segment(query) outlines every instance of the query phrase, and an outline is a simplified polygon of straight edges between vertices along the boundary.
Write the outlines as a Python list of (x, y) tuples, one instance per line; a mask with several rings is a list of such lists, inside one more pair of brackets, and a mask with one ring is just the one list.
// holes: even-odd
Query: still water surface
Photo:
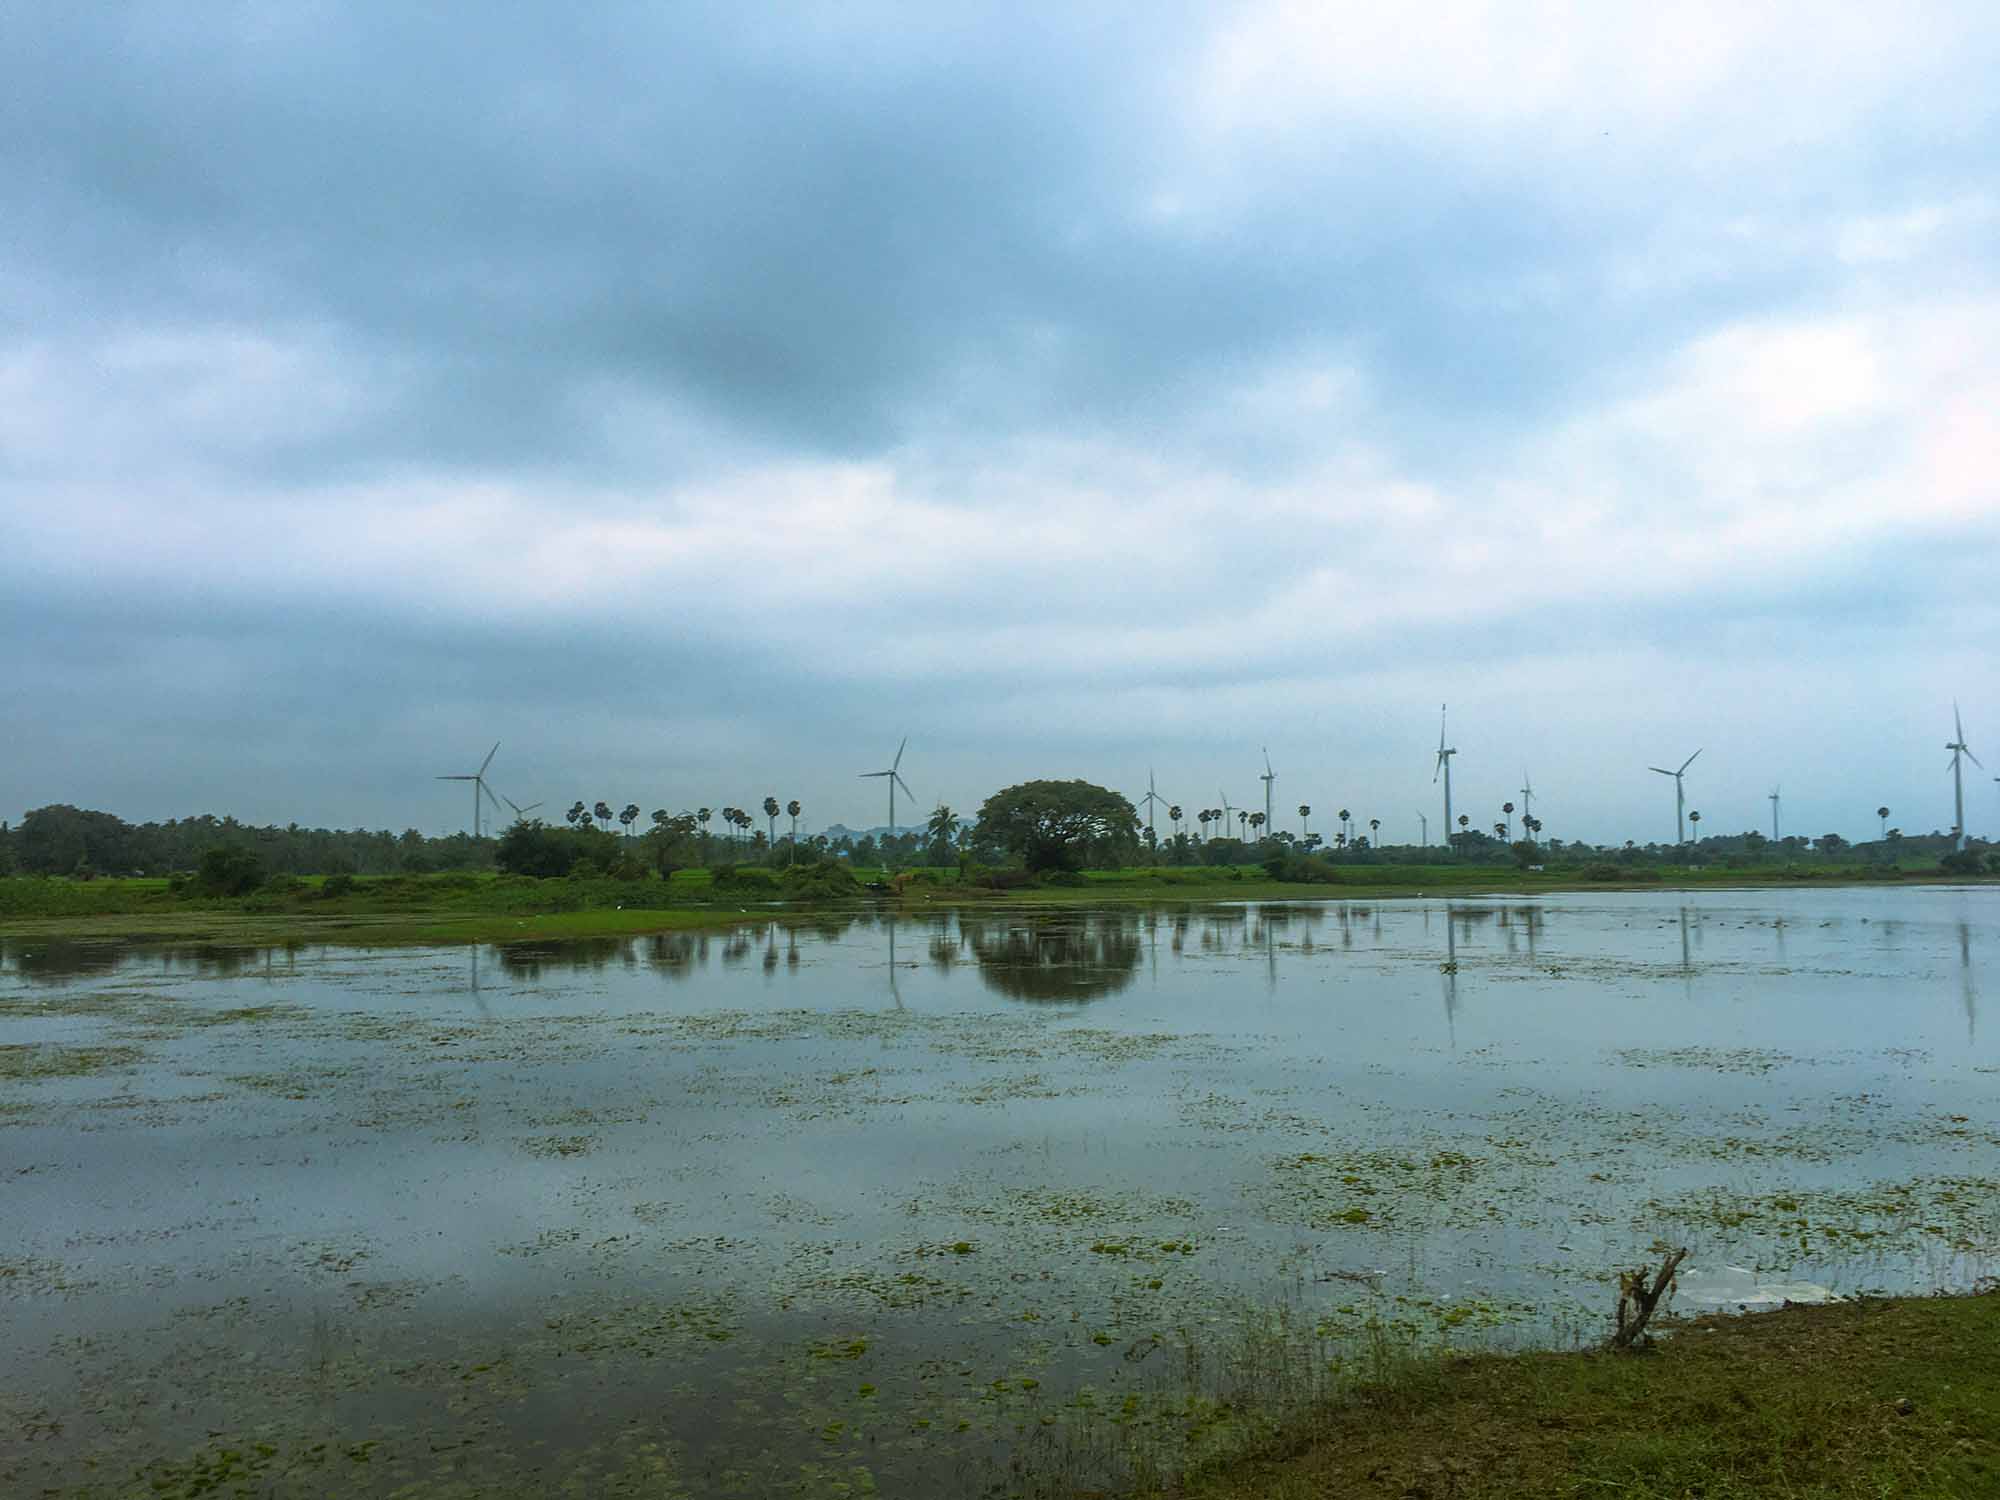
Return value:
[(1084, 1422), (1162, 1423), (1195, 1360), (1240, 1336), (1244, 1307), (1277, 1308), (1334, 1350), (1373, 1324), (1460, 1342), (1551, 1343), (1598, 1336), (1616, 1275), (1658, 1239), (1693, 1246), (1687, 1298), (1735, 1302), (1808, 1283), (1837, 1292), (1970, 1286), (2000, 1261), (2000, 1047), (1980, 1005), (2000, 934), (1989, 892), (1937, 889), (1554, 896), (1550, 898), (852, 916), (647, 939), (426, 950), (197, 950), (0, 942), (0, 1492), (122, 1493), (196, 1483), (230, 1451), (256, 1493), (471, 1493), (496, 1476), (607, 1493), (971, 1493), (1024, 1437)]

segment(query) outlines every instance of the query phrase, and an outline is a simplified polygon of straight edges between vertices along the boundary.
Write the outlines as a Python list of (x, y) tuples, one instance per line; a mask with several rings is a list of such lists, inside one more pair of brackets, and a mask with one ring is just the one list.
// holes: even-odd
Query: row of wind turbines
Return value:
[[(544, 803), (519, 804), (493, 790), (484, 779), (500, 747), (497, 741), (474, 773), (443, 775), (435, 779), (471, 783), (473, 799), (473, 837), (481, 836), (483, 810), (489, 802), (497, 814), (503, 804), (521, 819)], [(1964, 813), (1963, 762), (1985, 769), (1966, 740), (1959, 705), (1954, 701), (1954, 738), (1944, 746), (1952, 753), (1947, 765), (1954, 781), (1954, 846), (1962, 851), (1968, 842)], [(1442, 783), (1444, 826), (1448, 844), (1453, 826), (1452, 759), (1460, 752), (1448, 743), (1448, 704), (1441, 707), (1439, 743), (1435, 755), (1433, 784)], [(1700, 820), (1700, 813), (1687, 811), (1685, 778), (1689, 769), (1704, 750), (1699, 747), (1674, 769), (1651, 765), (1646, 769), (1674, 780), (1677, 844), (1686, 844), (1688, 819)], [(892, 837), (896, 831), (896, 795), (899, 788), (914, 802), (916, 796), (899, 772), (910, 739), (905, 734), (888, 768), (860, 773), (860, 779), (885, 779), (888, 793), (888, 824)], [(1147, 790), (1135, 803), (1146, 810), (1148, 842), (1156, 845), (1155, 812), (1162, 805), (1179, 814), (1157, 790), (1153, 771), (1149, 768)], [(1264, 783), (1264, 829), (1275, 829), (1273, 801), (1277, 775), (1264, 748), (1265, 771), (1257, 778)], [(1523, 829), (1538, 833), (1542, 825), (1533, 816), (1533, 781), (1524, 769), (1520, 811)], [(1781, 789), (1775, 785), (1767, 797), (1772, 806), (1772, 841), (1780, 839)], [(1226, 830), (1230, 815), (1237, 812), (1223, 792), (1218, 813)], [(1427, 815), (1419, 809), (1422, 847), (1429, 847)], [(1300, 804), (1301, 819), (1309, 816), (1309, 805)]]

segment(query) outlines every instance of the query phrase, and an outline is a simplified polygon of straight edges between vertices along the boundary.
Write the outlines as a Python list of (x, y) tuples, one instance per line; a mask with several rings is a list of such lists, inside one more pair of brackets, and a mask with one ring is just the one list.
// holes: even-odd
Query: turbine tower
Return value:
[(441, 776), (435, 779), (472, 782), (473, 786), (474, 804), (474, 815), (472, 829), (473, 838), (481, 837), (482, 798), (492, 801), (496, 811), (500, 808), (494, 793), (485, 785), (484, 774), (497, 752), (500, 742), (496, 742), (475, 773)]
[(1416, 813), (1420, 820), (1421, 834), (1420, 848), (1428, 848), (1428, 822), (1427, 815), (1420, 810)]
[(895, 811), (895, 795), (898, 784), (914, 799), (914, 795), (899, 775), (900, 761), (907, 745), (907, 736), (905, 736), (889, 769), (860, 774), (861, 779), (887, 778), (889, 785), (889, 836), (894, 837), (896, 832)]
[(1446, 836), (1446, 847), (1449, 848), (1452, 826), (1452, 812), (1450, 770), (1450, 758), (1457, 753), (1456, 748), (1447, 748), (1445, 744), (1445, 706), (1441, 704), (1441, 722), (1439, 747), (1437, 753), (1437, 764), (1433, 777), (1434, 785), (1442, 773), (1444, 792), (1444, 808)]
[(1773, 825), (1772, 840), (1774, 844), (1780, 842), (1779, 822), (1780, 802), (1780, 788), (1775, 784), (1772, 791), (1767, 797), (1772, 805)]
[(1144, 797), (1138, 799), (1140, 804), (1147, 808), (1147, 827), (1150, 844), (1156, 845), (1156, 837), (1154, 829), (1154, 805), (1168, 800), (1158, 796), (1155, 788), (1153, 770), (1149, 766), (1148, 790)]
[(1681, 766), (1678, 770), (1669, 771), (1659, 767), (1648, 767), (1655, 772), (1675, 779), (1676, 790), (1677, 846), (1685, 844), (1684, 792), (1683, 779), (1685, 771), (1703, 750), (1697, 749)]
[(1266, 770), (1260, 778), (1264, 782), (1266, 803), (1265, 814), (1266, 814), (1264, 827), (1268, 830), (1275, 828), (1272, 819), (1272, 798), (1275, 775), (1269, 762), (1267, 746), (1262, 751), (1266, 762)]
[(1976, 766), (1983, 767), (1966, 742), (1958, 705), (1954, 701), (1955, 740), (1945, 746), (1953, 752), (1950, 764), (1954, 779), (1955, 809), (1955, 849), (1962, 852), (1967, 846), (1968, 839), (1965, 826), (1962, 779), (1962, 759), (1971, 759)]
[[(1519, 794), (1522, 800), (1521, 805), (1521, 812), (1524, 825), (1528, 824), (1532, 815), (1532, 801), (1534, 794), (1529, 773), (1524, 766), (1524, 785)], [(1532, 828), (1528, 832), (1532, 836)]]

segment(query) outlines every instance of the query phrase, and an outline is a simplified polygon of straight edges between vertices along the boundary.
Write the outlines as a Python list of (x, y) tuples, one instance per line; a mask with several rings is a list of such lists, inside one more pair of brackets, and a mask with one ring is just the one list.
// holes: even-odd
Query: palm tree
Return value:
[(619, 820), (623, 826), (627, 837), (631, 836), (632, 826), (640, 815), (640, 807), (635, 803), (629, 803), (619, 814)]
[(769, 821), (769, 840), (774, 846), (775, 842), (775, 819), (782, 809), (775, 796), (768, 796), (763, 801), (762, 808)]
[(1692, 826), (1690, 843), (1698, 842), (1698, 826), (1701, 815), (1698, 810), (1689, 813), (1689, 819)]
[[(1511, 801), (1503, 802), (1503, 812), (1510, 821), (1515, 806)], [(1501, 836), (1505, 841), (1509, 836), (1507, 825), (1503, 823)]]
[(1371, 847), (1379, 847), (1379, 835), (1380, 819), (1369, 819), (1369, 825), (1371, 832)]
[(664, 831), (672, 816), (664, 809), (656, 809), (650, 814), (650, 819), (657, 829)]
[(1170, 821), (1176, 837), (1180, 837), (1180, 821), (1183, 815), (1183, 808), (1177, 804), (1171, 804), (1169, 810)]
[(1239, 810), (1237, 814), (1239, 822), (1239, 838), (1247, 841), (1247, 826), (1249, 815), (1247, 811)]
[(1298, 811), (1301, 821), (1301, 838), (1308, 836), (1309, 832), (1308, 820), (1311, 813), (1311, 808), (1309, 804), (1299, 804)]
[(578, 800), (565, 814), (567, 822), (573, 826), (586, 816), (588, 811), (584, 802)]
[(1201, 826), (1201, 838), (1204, 843), (1208, 840), (1208, 832), (1211, 819), (1211, 812), (1207, 809), (1200, 809), (1195, 817)]
[(1881, 835), (1885, 840), (1887, 836), (1886, 819), (1891, 810), (1886, 806), (1878, 806), (1876, 813), (1881, 825)]
[(961, 820), (947, 805), (939, 803), (927, 822), (926, 831), (933, 846), (942, 843), (948, 847), (961, 825)]
[(798, 819), (802, 811), (802, 803), (797, 799), (791, 799), (786, 805), (785, 809), (791, 820), (791, 828), (792, 840), (796, 845), (798, 834)]
[(712, 809), (705, 806), (699, 808), (696, 813), (696, 819), (701, 826), (701, 830), (705, 838), (707, 831), (707, 827), (712, 817)]
[(1469, 815), (1464, 814), (1460, 814), (1457, 819), (1461, 834), (1468, 830), (1470, 821)]
[(1260, 831), (1265, 821), (1265, 815), (1260, 812), (1252, 812), (1249, 816), (1248, 821), (1250, 828), (1254, 831)]
[(1338, 809), (1337, 816), (1342, 826), (1343, 831), (1346, 831), (1351, 815), (1349, 810), (1345, 808)]
[(608, 824), (613, 815), (607, 802), (600, 800), (595, 803), (593, 815), (600, 824)]

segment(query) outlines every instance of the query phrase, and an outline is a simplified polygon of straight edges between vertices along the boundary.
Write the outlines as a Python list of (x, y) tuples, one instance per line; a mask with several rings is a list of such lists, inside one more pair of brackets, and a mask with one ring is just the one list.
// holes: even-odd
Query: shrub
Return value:
[(790, 900), (814, 901), (858, 897), (860, 886), (846, 866), (838, 862), (828, 862), (798, 865), (783, 871), (780, 882), (784, 896)]
[(711, 882), (715, 894), (762, 899), (774, 899), (779, 893), (778, 881), (768, 870), (749, 866), (719, 865), (713, 868)]
[(1035, 874), (1035, 883), (1047, 887), (1082, 887), (1089, 883), (1086, 877), (1078, 871), (1071, 869), (1051, 866)]
[(1940, 859), (1940, 869), (1947, 874), (1967, 876), (1980, 874), (1986, 867), (1986, 859), (1979, 852), (1968, 849), (1950, 852)]
[(264, 882), (265, 874), (261, 858), (253, 849), (228, 846), (212, 846), (200, 856), (196, 873), (196, 883), (203, 894), (214, 896), (243, 896), (255, 890)]
[(1336, 878), (1331, 868), (1322, 862), (1303, 856), (1281, 854), (1266, 860), (1263, 867), (1269, 879), (1283, 883), (1308, 884), (1334, 883)]
[(323, 882), (320, 888), (320, 894), (323, 899), (333, 899), (351, 894), (356, 888), (357, 882), (354, 874), (342, 872), (328, 876)]

